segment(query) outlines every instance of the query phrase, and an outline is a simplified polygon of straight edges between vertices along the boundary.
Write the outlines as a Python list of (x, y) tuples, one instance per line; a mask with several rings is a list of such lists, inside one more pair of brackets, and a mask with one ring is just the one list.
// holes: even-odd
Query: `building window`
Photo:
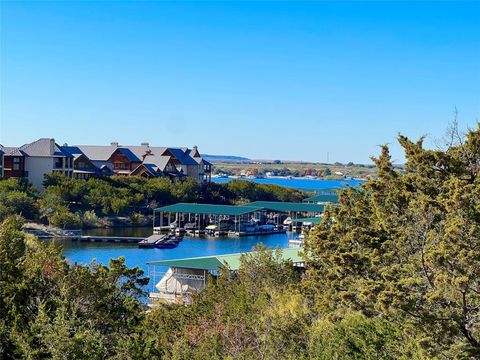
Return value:
[(14, 157), (13, 160), (13, 170), (17, 171), (20, 170), (20, 158), (18, 157)]
[(113, 166), (115, 170), (128, 170), (129, 168), (128, 169), (128, 164), (126, 163), (114, 163)]
[(53, 167), (57, 169), (62, 168), (62, 158), (54, 158), (53, 161)]

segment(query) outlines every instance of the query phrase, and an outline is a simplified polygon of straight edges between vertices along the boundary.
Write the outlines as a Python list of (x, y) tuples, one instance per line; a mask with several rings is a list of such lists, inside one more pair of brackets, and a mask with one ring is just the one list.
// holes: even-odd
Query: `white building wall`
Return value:
[(67, 162), (66, 158), (62, 158), (62, 168), (54, 168), (54, 161), (55, 157), (25, 157), (25, 169), (28, 173), (27, 179), (39, 190), (43, 190), (44, 175), (49, 173), (53, 171), (57, 171), (69, 177), (73, 177), (73, 168), (70, 168)]
[(38, 190), (43, 190), (42, 182), (44, 181), (44, 175), (50, 173), (53, 169), (53, 161), (54, 163), (53, 157), (25, 157), (25, 171), (28, 171), (28, 175), (27, 177), (28, 181), (32, 183)]

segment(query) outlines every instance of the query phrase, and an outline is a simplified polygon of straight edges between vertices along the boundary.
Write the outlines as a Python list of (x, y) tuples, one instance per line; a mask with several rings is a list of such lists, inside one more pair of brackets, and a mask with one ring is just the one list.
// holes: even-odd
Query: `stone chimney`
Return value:
[(50, 153), (52, 156), (55, 152), (55, 139), (51, 138), (50, 141)]

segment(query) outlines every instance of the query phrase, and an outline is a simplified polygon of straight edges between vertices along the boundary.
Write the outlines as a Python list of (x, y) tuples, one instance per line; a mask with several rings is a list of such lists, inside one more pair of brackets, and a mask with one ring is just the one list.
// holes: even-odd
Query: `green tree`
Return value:
[(347, 359), (356, 359), (360, 360), (369, 359), (424, 359), (428, 358), (419, 346), (419, 342), (415, 337), (413, 332), (406, 334), (399, 325), (381, 318), (370, 318), (360, 313), (350, 311), (340, 321), (334, 321), (324, 318), (316, 320), (308, 333), (308, 357), (320, 360)]
[(424, 335), (423, 346), (431, 356), (456, 357), (480, 357), (480, 282), (480, 183), (478, 176), (480, 153), (480, 124), (477, 130), (468, 132), (465, 137), (456, 136), (445, 150), (428, 150), (423, 147), (423, 139), (413, 142), (401, 135), (399, 139), (408, 160), (403, 173), (396, 171), (391, 163), (388, 147), (383, 145), (381, 156), (374, 160), (377, 167), (377, 179), (369, 180), (360, 188), (351, 188), (341, 193), (341, 207), (328, 209), (320, 226), (314, 232), (306, 248), (308, 269), (305, 285), (318, 312), (339, 316), (350, 311), (359, 311), (369, 317), (382, 316), (404, 319), (405, 323), (412, 322)]
[(0, 179), (0, 221), (1, 221), (11, 215), (20, 214), (28, 219), (34, 219), (37, 215), (37, 209), (35, 205), (35, 202), (38, 196), (36, 191), (25, 179), (8, 178), (10, 179)]

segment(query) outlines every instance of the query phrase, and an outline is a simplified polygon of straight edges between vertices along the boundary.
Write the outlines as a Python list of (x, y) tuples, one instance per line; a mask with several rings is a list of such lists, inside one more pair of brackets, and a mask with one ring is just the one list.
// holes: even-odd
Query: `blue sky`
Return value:
[(390, 143), (394, 159), (400, 162), (404, 159), (395, 139), (399, 131), (413, 138), (427, 133), (431, 141), (442, 138), (457, 106), (461, 127), (475, 126), (480, 116), (480, 3), (475, 2), (159, 2), (5, 2), (1, 2), (1, 79), (0, 144), (19, 145), (41, 137), (55, 137), (59, 143), (80, 144), (107, 144), (113, 140), (127, 145), (147, 141), (154, 145), (187, 146), (198, 145), (203, 153), (240, 155), (256, 158), (326, 161), (327, 151), (331, 161), (368, 163), (371, 155), (378, 154), (378, 144)]

